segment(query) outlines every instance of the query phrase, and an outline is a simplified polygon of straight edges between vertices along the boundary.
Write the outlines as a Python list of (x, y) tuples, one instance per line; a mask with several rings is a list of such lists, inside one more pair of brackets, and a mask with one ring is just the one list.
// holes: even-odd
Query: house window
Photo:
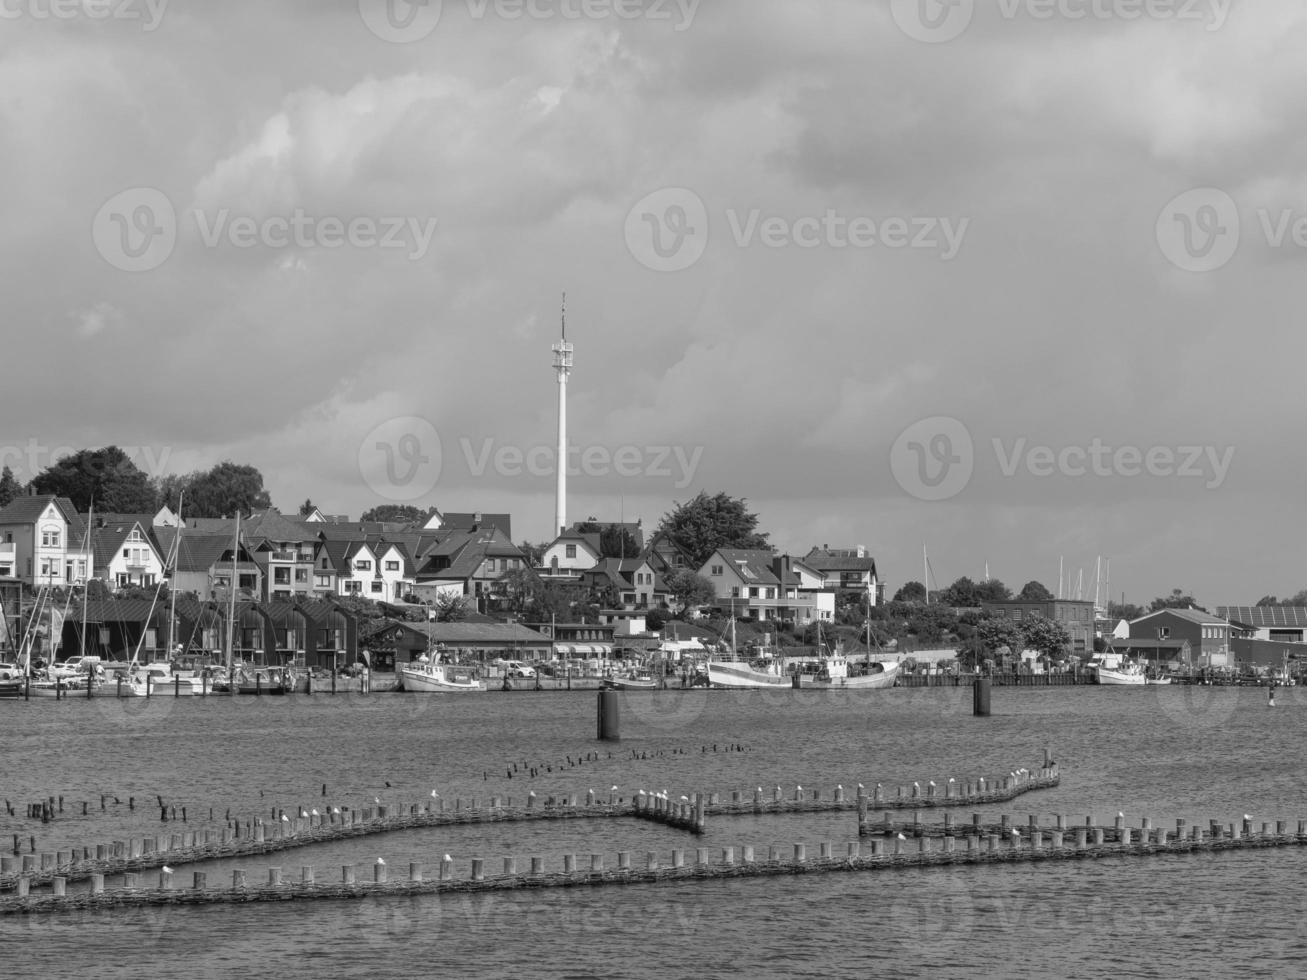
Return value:
[(740, 587), (736, 586), (731, 587), (730, 596), (733, 598), (740, 598)]
[(572, 544), (565, 545), (565, 556), (568, 558), (576, 558), (577, 554), (576, 545)]
[(356, 571), (369, 571), (373, 568), (370, 560), (356, 560), (354, 563), (354, 567)]
[(758, 587), (750, 587), (749, 592), (749, 598), (758, 598), (759, 594), (759, 590)]
[(770, 599), (775, 599), (775, 589), (770, 587), (766, 589), (765, 598)]
[(307, 584), (308, 580), (308, 570), (303, 568), (297, 568), (295, 571), (295, 579), (296, 583)]
[(122, 554), (122, 558), (125, 560), (129, 560), (130, 554), (130, 550), (124, 547)]
[(315, 580), (314, 583), (316, 588), (329, 588), (331, 584), (331, 576), (320, 574), (315, 576)]
[(60, 530), (42, 530), (42, 546), (55, 548), (60, 547), (61, 535)]
[(138, 543), (142, 541), (142, 537), (138, 529), (133, 529), (130, 533), (127, 540), (134, 543)]
[(380, 581), (374, 581), (370, 583), (372, 593), (382, 593), (383, 589), (384, 583)]
[(715, 577), (723, 575), (723, 566), (719, 564), (717, 565), (712, 565), (711, 567), (710, 574)]
[(1169, 627), (1159, 627), (1157, 633), (1158, 631), (1158, 639), (1166, 639), (1170, 637), (1170, 631)]
[(393, 572), (395, 571), (399, 571), (400, 567), (400, 563), (397, 561), (387, 561), (385, 564), (385, 570)]
[(290, 569), (283, 567), (278, 567), (273, 569), (274, 573), (274, 584), (281, 585), (289, 585), (290, 581), (289, 574)]
[(1022, 610), (1018, 608), (1014, 608), (1012, 611), (1012, 618), (1014, 622), (1020, 622), (1022, 619)]

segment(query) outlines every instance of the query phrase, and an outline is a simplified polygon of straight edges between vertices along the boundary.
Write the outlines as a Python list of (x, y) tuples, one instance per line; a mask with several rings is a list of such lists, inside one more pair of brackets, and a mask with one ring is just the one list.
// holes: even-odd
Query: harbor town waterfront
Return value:
[[(592, 692), (470, 700), (370, 696), (149, 702), (3, 705), (8, 741), (2, 794), (12, 802), (62, 797), (63, 809), (45, 823), (15, 806), (0, 816), (1, 839), (41, 855), (101, 842), (230, 830), (234, 822), (308, 820), (313, 809), (459, 808), (533, 799), (540, 808), (658, 792), (753, 797), (756, 787), (835, 800), (836, 786), (890, 795), (935, 792), (924, 780), (971, 782), (1052, 756), (1062, 774), (1058, 784), (1003, 803), (962, 807), (958, 833), (973, 817), (1026, 832), (1033, 821), (1051, 836), (1062, 820), (1070, 847), (1076, 825), (1154, 827), (1288, 827), (1307, 816), (1288, 759), (1307, 706), (1294, 688), (1271, 710), (1253, 689), (1099, 688), (996, 689), (991, 718), (972, 717), (969, 690), (894, 689), (869, 695), (833, 691), (719, 692), (700, 690), (622, 693), (622, 741), (594, 742)], [(816, 955), (836, 974), (1013, 976), (1013, 953), (1038, 936), (1039, 957), (1019, 963), (1016, 974), (1045, 977), (1109, 973), (1148, 977), (1227, 975), (1253, 955), (1269, 975), (1291, 975), (1306, 939), (1295, 880), (1307, 867), (1307, 847), (1132, 857), (1105, 854), (1095, 860), (905, 867), (882, 873), (669, 880), (621, 887), (376, 895), (321, 901), (190, 906), (174, 902), (0, 917), (0, 927), (15, 974), (133, 976), (140, 970), (199, 977), (272, 969), (295, 974), (307, 959), (328, 954), (339, 977), (393, 975), (434, 957), (457, 975), (607, 976), (785, 974)], [(679, 850), (693, 867), (698, 848), (792, 858), (799, 843), (813, 863), (859, 839), (857, 809), (711, 816), (697, 837), (656, 821), (584, 820), (446, 824), (327, 841), (294, 850), (170, 867), (179, 899), (200, 871), (213, 888), (243, 871), (251, 887), (277, 880), (340, 882), (343, 867), (372, 882), (381, 859), (389, 883), (406, 880), (414, 864), (438, 882), (448, 855), (450, 880), (501, 874), (506, 858), (520, 871), (563, 872), (570, 856), (603, 855), (610, 870), (625, 851), (644, 869), (649, 853), (670, 869)], [(894, 828), (913, 841), (914, 807), (894, 808)], [(142, 873), (137, 888), (157, 888), (158, 869)], [(1214, 748), (1201, 760), (1185, 749), (1196, 740)], [(921, 822), (938, 826), (944, 812), (931, 808)], [(880, 928), (863, 928), (873, 910)]]

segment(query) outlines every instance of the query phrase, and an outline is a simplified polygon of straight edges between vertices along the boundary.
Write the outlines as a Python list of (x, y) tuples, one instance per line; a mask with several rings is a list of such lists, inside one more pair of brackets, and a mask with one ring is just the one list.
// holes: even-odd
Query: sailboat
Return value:
[[(802, 686), (823, 689), (877, 690), (893, 687), (897, 677), (898, 663), (866, 663), (867, 673), (852, 675), (848, 659), (838, 642), (836, 648), (827, 656), (823, 652), (820, 671), (816, 675), (802, 676)], [(869, 657), (872, 643), (870, 608), (870, 591), (867, 596), (867, 648)], [(818, 625), (819, 649), (820, 645), (820, 621)]]

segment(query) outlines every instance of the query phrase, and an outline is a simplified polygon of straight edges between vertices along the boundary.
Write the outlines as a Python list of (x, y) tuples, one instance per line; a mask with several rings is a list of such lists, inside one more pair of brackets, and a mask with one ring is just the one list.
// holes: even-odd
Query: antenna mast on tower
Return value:
[(560, 319), (561, 340), (552, 347), (558, 384), (558, 445), (556, 459), (557, 482), (556, 497), (555, 534), (560, 534), (566, 527), (566, 476), (567, 464), (566, 395), (567, 383), (573, 363), (573, 345), (566, 341), (566, 296), (563, 292)]

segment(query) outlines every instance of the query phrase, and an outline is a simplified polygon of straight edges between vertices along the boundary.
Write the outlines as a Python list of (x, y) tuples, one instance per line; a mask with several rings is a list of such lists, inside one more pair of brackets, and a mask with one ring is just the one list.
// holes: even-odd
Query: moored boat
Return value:
[(655, 680), (649, 672), (641, 671), (617, 674), (604, 679), (604, 686), (609, 689), (620, 690), (654, 690), (658, 686)]
[(474, 669), (464, 665), (433, 663), (424, 655), (414, 663), (397, 666), (398, 680), (404, 691), (422, 693), (483, 693), (487, 690), (485, 682), (477, 678)]

